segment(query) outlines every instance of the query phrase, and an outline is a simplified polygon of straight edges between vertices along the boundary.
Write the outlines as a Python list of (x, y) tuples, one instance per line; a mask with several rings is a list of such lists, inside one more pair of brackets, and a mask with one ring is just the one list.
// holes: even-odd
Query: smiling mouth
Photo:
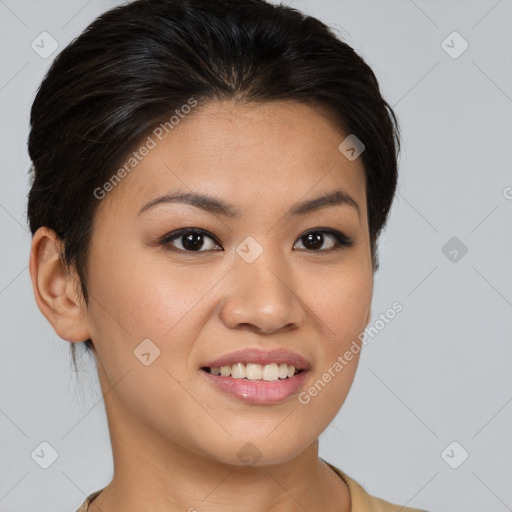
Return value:
[(231, 366), (209, 367), (202, 367), (201, 370), (216, 376), (225, 377), (229, 377), (240, 380), (271, 381), (285, 380), (305, 371), (294, 366), (283, 363), (258, 364), (254, 363), (237, 363)]

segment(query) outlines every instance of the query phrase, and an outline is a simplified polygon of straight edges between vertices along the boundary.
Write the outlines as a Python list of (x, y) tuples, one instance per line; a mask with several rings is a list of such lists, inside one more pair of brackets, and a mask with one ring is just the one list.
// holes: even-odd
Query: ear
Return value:
[(58, 336), (68, 341), (75, 342), (83, 341), (90, 338), (86, 314), (87, 306), (80, 293), (80, 285), (78, 275), (74, 269), (68, 270), (61, 260), (60, 252), (63, 248), (63, 244), (58, 238), (54, 231), (45, 227), (40, 227), (34, 235), (32, 241), (29, 267), (35, 299), (40, 310), (53, 327)]

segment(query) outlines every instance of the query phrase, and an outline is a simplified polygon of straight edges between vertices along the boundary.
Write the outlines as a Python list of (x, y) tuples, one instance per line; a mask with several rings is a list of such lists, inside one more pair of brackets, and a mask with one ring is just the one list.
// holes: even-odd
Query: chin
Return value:
[(253, 433), (242, 439), (239, 437), (234, 438), (224, 443), (216, 443), (209, 453), (208, 457), (228, 466), (245, 467), (249, 468), (254, 467), (273, 466), (285, 463), (291, 460), (303, 451), (311, 444), (312, 440), (308, 439), (301, 443), (291, 443), (289, 436), (287, 440), (289, 443), (285, 444), (282, 439), (270, 438), (267, 431), (259, 435)]

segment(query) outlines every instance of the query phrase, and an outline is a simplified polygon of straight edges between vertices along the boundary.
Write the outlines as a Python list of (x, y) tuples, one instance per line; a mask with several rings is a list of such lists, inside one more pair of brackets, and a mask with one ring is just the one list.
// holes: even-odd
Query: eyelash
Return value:
[[(324, 228), (315, 228), (307, 231), (298, 238), (298, 241), (310, 234), (314, 234), (319, 233), (331, 235), (335, 241), (335, 245), (329, 249), (321, 249), (317, 250), (313, 249), (300, 249), (313, 253), (323, 253), (330, 252), (352, 247), (354, 243), (352, 239), (341, 232), (336, 230)], [(165, 235), (160, 241), (160, 245), (169, 250), (187, 253), (200, 253), (209, 252), (214, 249), (193, 251), (177, 248), (171, 245), (172, 241), (181, 237), (187, 234), (198, 234), (212, 239), (217, 245), (221, 246), (214, 236), (204, 230), (197, 228), (184, 228)]]

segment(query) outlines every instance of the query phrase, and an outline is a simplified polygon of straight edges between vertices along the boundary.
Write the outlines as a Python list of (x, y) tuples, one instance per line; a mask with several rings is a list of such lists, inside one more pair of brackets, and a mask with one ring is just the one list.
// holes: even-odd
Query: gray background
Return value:
[[(387, 500), (433, 511), (500, 512), (512, 509), (512, 385), (510, 332), (512, 325), (511, 219), (512, 215), (512, 115), (512, 0), (448, 1), (407, 0), (377, 1), (294, 0), (286, 2), (340, 29), (340, 35), (363, 56), (378, 76), (384, 96), (395, 109), (404, 132), (399, 191), (387, 229), (380, 240), (381, 268), (376, 275), (372, 323), (398, 299), (405, 309), (365, 346), (354, 385), (342, 410), (321, 437), (321, 456), (341, 468), (373, 494)], [(0, 413), (0, 511), (73, 511), (88, 494), (111, 481), (113, 467), (103, 402), (92, 358), (83, 358), (78, 378), (71, 368), (68, 343), (59, 339), (36, 307), (27, 266), (31, 239), (25, 219), (29, 161), (26, 146), (29, 110), (38, 86), (53, 57), (95, 17), (120, 2), (102, 0), (42, 1), (0, 0), (1, 39), (0, 118), (1, 175), (0, 204), (1, 239), (0, 300), (2, 355), (0, 359), (1, 390)], [(45, 30), (59, 43), (58, 51), (44, 60), (31, 47), (31, 42)], [(47, 469), (42, 469), (30, 455), (45, 440), (58, 452), (58, 459)], [(457, 59), (449, 55), (462, 49), (461, 40), (452, 37), (441, 43), (456, 30), (470, 45)], [(470, 457), (456, 469), (449, 466), (459, 464), (465, 449)], [(453, 236), (459, 245), (442, 249)], [(454, 440), (455, 448), (441, 455)], [(462, 257), (461, 242), (469, 249)]]

